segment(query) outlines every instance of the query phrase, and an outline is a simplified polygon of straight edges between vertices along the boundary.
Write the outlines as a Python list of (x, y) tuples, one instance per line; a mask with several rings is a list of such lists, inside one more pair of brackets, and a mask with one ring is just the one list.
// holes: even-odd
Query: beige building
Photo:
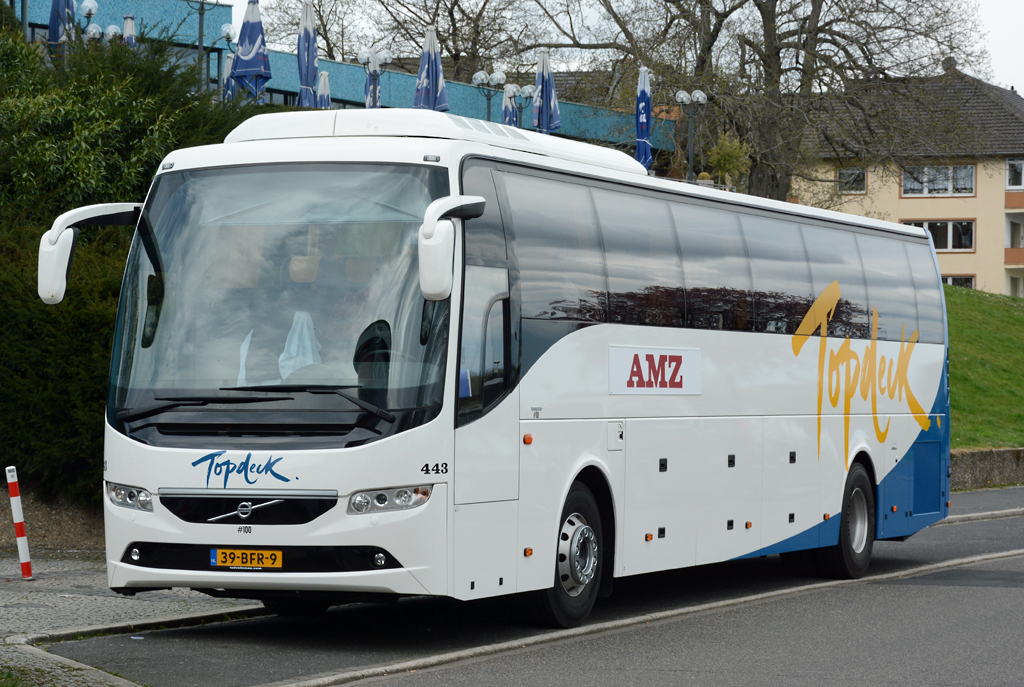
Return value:
[[(826, 202), (809, 187), (794, 188), (801, 202), (824, 204), (839, 211), (925, 227), (931, 232), (945, 283), (1024, 298), (1024, 108), (1024, 100), (1017, 92), (992, 86), (956, 71), (951, 88), (960, 91), (968, 89), (972, 92), (970, 120), (974, 129), (977, 153), (957, 160), (955, 164), (935, 164), (901, 169), (895, 166), (867, 168), (847, 164), (829, 166), (823, 171), (837, 180)], [(958, 102), (957, 94), (951, 94), (951, 101)]]

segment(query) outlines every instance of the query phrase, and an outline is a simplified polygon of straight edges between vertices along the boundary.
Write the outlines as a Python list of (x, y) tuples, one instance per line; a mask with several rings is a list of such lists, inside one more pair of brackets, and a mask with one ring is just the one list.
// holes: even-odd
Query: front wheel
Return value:
[(602, 526), (596, 502), (588, 487), (580, 482), (574, 482), (563, 507), (558, 535), (554, 584), (552, 588), (535, 592), (540, 617), (545, 623), (566, 628), (577, 626), (589, 615), (596, 599), (601, 582), (603, 541)]
[(835, 546), (819, 550), (819, 559), (823, 572), (828, 576), (840, 579), (856, 579), (861, 577), (867, 570), (872, 554), (876, 521), (874, 491), (873, 486), (867, 471), (860, 463), (854, 463), (849, 472), (844, 494), (841, 518), (839, 543)]

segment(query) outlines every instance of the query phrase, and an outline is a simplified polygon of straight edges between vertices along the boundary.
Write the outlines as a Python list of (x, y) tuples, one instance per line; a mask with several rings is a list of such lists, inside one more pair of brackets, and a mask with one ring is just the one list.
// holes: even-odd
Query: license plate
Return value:
[(275, 550), (220, 549), (210, 549), (210, 565), (215, 567), (243, 568), (248, 569), (281, 568), (283, 560), (282, 552)]

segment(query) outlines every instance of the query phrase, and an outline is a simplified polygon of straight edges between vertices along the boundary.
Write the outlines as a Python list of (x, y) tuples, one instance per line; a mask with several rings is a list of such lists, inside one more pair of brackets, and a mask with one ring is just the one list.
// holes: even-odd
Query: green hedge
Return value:
[(46, 307), (36, 295), (36, 271), (39, 239), (59, 213), (91, 203), (142, 201), (159, 161), (173, 149), (222, 141), (225, 135), (247, 117), (276, 108), (255, 108), (242, 102), (219, 103), (200, 93), (197, 69), (176, 63), (167, 34), (144, 42), (142, 49), (74, 43), (63, 55), (49, 56), (44, 49), (26, 44), (10, 11), (0, 16), (0, 441), (4, 465), (16, 465), (26, 486), (45, 498), (65, 497), (82, 504), (99, 502), (101, 476), (103, 413), (107, 392), (111, 340), (120, 284), (132, 230), (124, 227), (85, 228), (76, 248), (67, 295), (62, 305)]

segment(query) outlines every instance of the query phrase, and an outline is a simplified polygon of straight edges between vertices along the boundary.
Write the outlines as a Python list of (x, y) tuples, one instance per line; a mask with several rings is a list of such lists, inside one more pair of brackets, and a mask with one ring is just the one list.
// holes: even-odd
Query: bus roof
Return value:
[(224, 143), (278, 139), (325, 137), (359, 137), (372, 136), (434, 138), (469, 141), (556, 158), (623, 172), (646, 175), (646, 169), (631, 157), (620, 151), (506, 126), (496, 123), (426, 110), (395, 108), (367, 110), (357, 109), (265, 114), (250, 118), (231, 131), (225, 139)]

